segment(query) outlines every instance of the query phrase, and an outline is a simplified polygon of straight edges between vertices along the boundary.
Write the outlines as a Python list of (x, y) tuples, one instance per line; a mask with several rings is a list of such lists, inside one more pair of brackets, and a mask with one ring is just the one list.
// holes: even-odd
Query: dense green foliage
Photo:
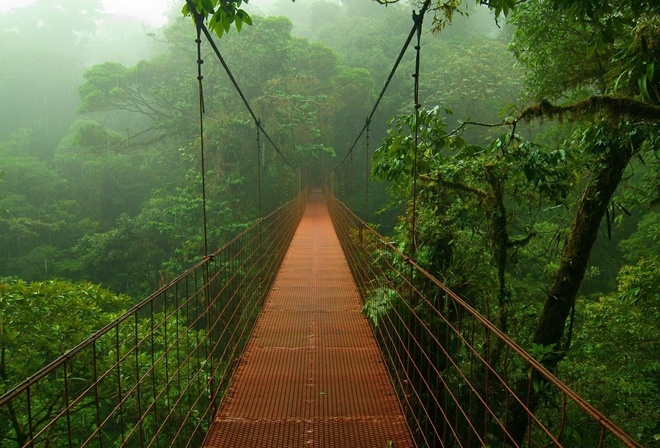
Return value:
[[(523, 97), (512, 105), (501, 104), (508, 117), (486, 130), (501, 129), (501, 136), (480, 141), (467, 138), (466, 129), (484, 126), (462, 115), (463, 125), (448, 127), (451, 114), (438, 107), (393, 120), (388, 135), (375, 155), (374, 176), (390, 181), (392, 194), (408, 204), (396, 233), (400, 246), (531, 351), (543, 351), (543, 362), (644, 443), (658, 441), (658, 428), (657, 333), (658, 298), (657, 245), (654, 208), (658, 203), (658, 147), (660, 112), (657, 93), (659, 86), (656, 72), (659, 5), (640, 7), (628, 3), (533, 1), (521, 3), (487, 2), (497, 15), (503, 13), (516, 28), (509, 49), (526, 70)], [(436, 9), (436, 27), (443, 28), (460, 5), (455, 1), (451, 11)], [(524, 435), (526, 423), (517, 424), (512, 418), (509, 429), (518, 439)], [(544, 121), (540, 133), (528, 123), (538, 119)], [(412, 167), (416, 150), (418, 175), (415, 180)], [(414, 241), (411, 226), (413, 212), (417, 215)], [(419, 144), (413, 137), (416, 122), (419, 126)], [(620, 241), (623, 258), (612, 241)], [(412, 198), (414, 182), (418, 193), (414, 204)], [(493, 113), (488, 123), (499, 122)], [(634, 244), (643, 241), (643, 252)], [(454, 107), (450, 100), (439, 105)]]
[[(189, 437), (197, 431), (195, 418), (183, 419), (180, 412), (173, 412), (182, 396), (198, 396), (205, 393), (205, 382), (200, 375), (208, 375), (208, 371), (192, 374), (193, 369), (204, 364), (197, 345), (203, 336), (186, 324), (186, 318), (154, 311), (153, 302), (149, 313), (136, 311), (128, 320), (121, 318), (132, 301), (128, 296), (114, 294), (98, 285), (53, 280), (29, 283), (4, 277), (0, 286), (0, 396), (28, 378), (37, 379), (28, 391), (29, 402), (23, 394), (0, 407), (0, 447), (25, 446), (36, 432), (48, 428), (37, 439), (36, 446), (60, 445), (67, 439), (77, 446), (84, 443), (104, 416), (113, 416), (103, 421), (103, 430), (93, 436), (94, 443), (111, 445), (121, 440), (129, 446), (138, 446), (140, 436), (133, 431), (139, 419), (141, 429), (148, 428), (151, 433), (162, 424), (162, 416), (169, 415), (169, 424), (176, 425), (180, 437)], [(50, 364), (48, 374), (33, 375), (45, 365), (57, 359), (60, 364)], [(172, 435), (166, 431), (158, 435), (160, 442), (171, 440)], [(107, 323), (113, 330), (101, 334), (96, 331)], [(57, 418), (66, 406), (67, 418)], [(93, 335), (95, 339), (90, 345), (87, 339)], [(171, 367), (178, 361), (176, 371)], [(147, 397), (146, 390), (154, 391)]]
[[(0, 146), (3, 162), (0, 224), (2, 228), (0, 270), (27, 279), (43, 279), (55, 276), (101, 282), (117, 291), (147, 294), (203, 254), (201, 183), (197, 105), (194, 93), (196, 72), (194, 30), (181, 19), (163, 32), (170, 45), (168, 52), (130, 66), (110, 61), (89, 67), (78, 90), (81, 100), (78, 110), (80, 116), (61, 140), (52, 142), (49, 155), (30, 128), (15, 130)], [(257, 149), (255, 127), (212, 53), (207, 49), (205, 90), (205, 152), (209, 247), (216, 248), (261, 213), (265, 215), (297, 194), (298, 176), (322, 181), (321, 168), (334, 158), (334, 149), (346, 135), (334, 124), (367, 114), (368, 98), (352, 98), (351, 91), (373, 88), (369, 72), (342, 66), (331, 48), (291, 36), (291, 23), (283, 17), (262, 19), (223, 45), (223, 53), (249, 102), (255, 107), (265, 128), (295, 169), (285, 163), (261, 134), (262, 147)], [(257, 176), (263, 185), (259, 196)]]
[[(355, 210), (381, 226), (405, 250), (524, 346), (552, 353), (544, 360), (557, 374), (647, 445), (654, 443), (660, 435), (657, 332), (660, 253), (658, 230), (658, 137), (660, 10), (656, 1), (500, 0), (432, 1), (433, 33), (423, 34), (415, 247), (411, 232), (415, 116), (412, 95), (413, 51), (406, 54), (370, 127), (370, 150), (382, 143), (371, 160), (363, 139), (341, 166), (337, 166), (356, 137), (412, 23), (408, 6), (392, 3), (386, 8), (372, 2), (275, 3), (271, 12), (292, 17), (259, 17), (239, 1), (193, 0), (194, 5), (220, 40), (219, 48), (266, 130), (297, 170), (289, 167), (261, 134), (258, 149), (255, 126), (209, 48), (204, 48), (205, 144), (209, 247), (216, 248), (260, 214), (266, 214), (298, 193), (298, 178), (321, 186), (335, 167), (334, 190)], [(203, 242), (195, 26), (180, 17), (148, 41), (139, 27), (121, 28), (87, 3), (62, 9), (45, 2), (0, 18), (0, 102), (11, 105), (0, 110), (0, 274), (31, 281), (58, 278), (94, 282), (138, 298), (163, 284), (203, 255)], [(74, 291), (97, 287), (55, 281), (33, 285), (62, 289), (73, 305), (80, 301)], [(31, 289), (19, 280), (4, 282), (15, 306), (26, 303), (15, 291)], [(388, 309), (386, 293), (368, 307), (374, 317)], [(16, 369), (34, 369), (52, 357), (44, 352)], [(99, 325), (116, 310), (90, 313)], [(109, 34), (119, 45), (98, 46)], [(116, 47), (141, 49), (130, 56)], [(129, 304), (122, 295), (116, 306)]]
[(0, 395), (9, 389), (93, 334), (97, 329), (120, 315), (131, 303), (130, 297), (123, 295), (116, 295), (96, 285), (88, 283), (73, 283), (55, 280), (28, 283), (10, 278), (3, 278), (0, 287), (0, 378), (2, 382)]

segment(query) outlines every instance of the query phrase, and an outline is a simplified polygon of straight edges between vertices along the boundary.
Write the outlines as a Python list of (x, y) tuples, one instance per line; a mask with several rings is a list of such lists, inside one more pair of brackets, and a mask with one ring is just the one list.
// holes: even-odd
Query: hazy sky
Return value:
[[(150, 25), (156, 27), (163, 25), (167, 21), (166, 14), (171, 6), (174, 2), (183, 4), (181, 0), (100, 0), (104, 7), (105, 12), (112, 14), (123, 15), (133, 17)], [(42, 0), (0, 0), (0, 13), (5, 12), (13, 8), (29, 5)]]

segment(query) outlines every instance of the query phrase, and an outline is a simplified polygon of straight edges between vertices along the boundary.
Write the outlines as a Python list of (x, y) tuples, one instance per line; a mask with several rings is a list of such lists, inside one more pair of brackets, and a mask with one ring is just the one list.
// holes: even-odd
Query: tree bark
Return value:
[(486, 166), (486, 179), (492, 191), (491, 206), (489, 211), (489, 221), (490, 231), (493, 247), (493, 256), (497, 270), (498, 286), (498, 326), (504, 333), (508, 333), (508, 319), (506, 307), (509, 293), (506, 282), (507, 259), (509, 243), (509, 238), (507, 230), (507, 219), (502, 182), (494, 172), (492, 166)]
[[(611, 148), (608, 154), (604, 155), (601, 161), (600, 168), (592, 184), (587, 187), (580, 202), (567, 244), (564, 249), (555, 280), (545, 300), (544, 307), (532, 342), (545, 346), (553, 344), (560, 349), (566, 321), (575, 303), (576, 297), (587, 268), (590, 254), (598, 234), (600, 224), (614, 193), (633, 154), (633, 148), (626, 146), (618, 149)], [(557, 356), (545, 364), (552, 369), (559, 360)]]

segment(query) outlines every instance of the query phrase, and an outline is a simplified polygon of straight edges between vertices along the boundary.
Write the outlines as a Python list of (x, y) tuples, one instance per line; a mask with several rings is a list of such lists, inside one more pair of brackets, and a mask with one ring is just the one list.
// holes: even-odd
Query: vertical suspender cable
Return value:
[(261, 302), (266, 298), (264, 294), (261, 290), (263, 283), (263, 272), (265, 268), (263, 256), (264, 255), (263, 246), (263, 228), (262, 197), (261, 170), (262, 160), (265, 160), (265, 148), (262, 156), (262, 148), (260, 139), (261, 131), (261, 123), (260, 119), (255, 119), (256, 131), (256, 144), (258, 188), (258, 214), (257, 218), (258, 226), (258, 234), (259, 238), (258, 243), (258, 253), (256, 258), (258, 265), (257, 269), (258, 275), (258, 285), (261, 295), (262, 293)]
[(207, 221), (206, 193), (205, 172), (204, 136), (203, 116), (205, 111), (203, 89), (203, 84), (202, 67), (203, 61), (201, 57), (201, 36), (203, 21), (201, 14), (195, 14), (195, 20), (197, 33), (197, 37), (195, 41), (197, 44), (198, 86), (199, 94), (199, 115), (200, 137), (201, 168), (202, 188), (203, 227), (204, 258), (208, 256), (208, 244)]
[(354, 192), (354, 184), (355, 186), (353, 179), (353, 154), (351, 150), (350, 154), (349, 167), (348, 177), (349, 175), (349, 179), (348, 192), (349, 190), (348, 196), (353, 196)]
[(347, 168), (343, 163), (340, 167), (341, 178), (340, 181), (341, 183), (339, 193), (340, 191), (342, 201), (346, 201), (346, 184), (347, 180), (346, 179), (346, 172)]
[[(209, 263), (213, 258), (209, 258), (208, 247), (207, 212), (206, 187), (206, 177), (204, 143), (204, 122), (203, 118), (205, 111), (202, 69), (203, 60), (201, 54), (201, 34), (204, 26), (202, 15), (198, 13), (194, 5), (190, 10), (194, 13), (196, 29), (197, 59), (198, 72), (199, 110), (200, 148), (202, 191), (203, 231), (203, 245), (204, 257), (207, 261), (204, 266), (204, 297), (205, 307), (210, 310), (208, 304), (210, 300)], [(212, 398), (215, 394), (215, 379), (212, 373), (208, 380), (211, 401), (210, 405), (211, 409), (211, 419), (215, 413), (214, 404)], [(213, 345), (212, 338), (208, 337), (208, 346), (207, 361), (209, 364), (210, 372), (214, 372), (214, 366)], [(206, 312), (206, 318), (207, 332), (211, 333), (213, 326), (211, 317), (209, 312)], [(189, 9), (192, 3), (188, 0)]]
[(262, 211), (262, 197), (261, 174), (261, 169), (262, 159), (261, 152), (260, 135), (261, 123), (259, 118), (255, 122), (256, 126), (257, 158), (257, 165), (258, 187), (258, 219), (263, 218)]
[(288, 168), (287, 170), (285, 166), (285, 202), (284, 200), (285, 204), (289, 199), (291, 197), (290, 192), (291, 184), (290, 180), (291, 176), (289, 175)]
[(412, 198), (411, 235), (411, 258), (415, 259), (417, 248), (416, 234), (417, 216), (417, 189), (418, 167), (419, 128), (419, 118), (421, 105), (419, 102), (419, 88), (421, 37), (422, 25), (424, 16), (423, 12), (418, 15), (413, 10), (413, 19), (416, 29), (417, 43), (415, 47), (416, 53), (414, 80), (414, 100), (415, 116), (413, 173)]
[(281, 163), (280, 159), (277, 159), (276, 169), (277, 187), (277, 206), (279, 207), (283, 204), (282, 197), (282, 166), (281, 168), (282, 163)]
[[(414, 107), (415, 111), (414, 134), (414, 147), (413, 170), (412, 193), (411, 234), (411, 240), (410, 259), (415, 260), (417, 249), (416, 233), (417, 221), (417, 189), (418, 167), (419, 131), (419, 117), (420, 113), (419, 90), (421, 36), (422, 24), (425, 10), (421, 10), (419, 15), (414, 10), (412, 16), (417, 39), (415, 49), (416, 51), (414, 79)], [(411, 353), (411, 357), (407, 362), (407, 369), (416, 368), (414, 359), (417, 357), (417, 352), (418, 344), (413, 342), (416, 337), (412, 334), (408, 336), (411, 340), (407, 341), (407, 346)], [(410, 263), (410, 280), (410, 300), (413, 307), (416, 305), (417, 299), (414, 275), (413, 263)]]
[(366, 160), (365, 175), (365, 214), (364, 221), (368, 223), (368, 207), (369, 185), (370, 174), (369, 141), (369, 133), (371, 117), (366, 117), (366, 152), (365, 156)]

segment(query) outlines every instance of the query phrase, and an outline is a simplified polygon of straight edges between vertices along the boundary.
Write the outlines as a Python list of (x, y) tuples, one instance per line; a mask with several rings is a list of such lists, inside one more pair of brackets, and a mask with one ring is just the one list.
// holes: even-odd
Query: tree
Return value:
[(75, 222), (79, 219), (78, 204), (68, 196), (68, 185), (65, 179), (52, 170), (46, 162), (34, 155), (36, 143), (35, 131), (25, 129), (15, 132), (10, 140), (0, 143), (0, 157), (2, 161), (3, 178), (0, 184), (0, 264), (2, 271), (34, 279), (43, 279), (57, 272), (57, 264), (63, 256), (57, 252), (82, 234), (81, 226)]
[[(170, 442), (178, 437), (187, 438), (198, 432), (199, 421), (178, 411), (178, 406), (190, 406), (192, 414), (204, 411), (205, 404), (191, 405), (192, 400), (207, 394), (207, 383), (210, 373), (204, 362), (205, 355), (198, 345), (204, 336), (183, 314), (179, 316), (177, 311), (165, 313), (161, 303), (151, 305), (150, 312), (141, 313), (136, 309), (130, 319), (116, 320), (135, 302), (127, 296), (113, 294), (97, 285), (62, 281), (28, 282), (3, 277), (0, 281), (0, 395), (84, 341), (105, 325), (113, 323), (112, 330), (97, 336), (93, 343), (82, 346), (49, 374), (41, 377), (29, 390), (29, 402), (20, 394), (0, 408), (0, 445), (5, 446), (25, 446), (31, 436), (38, 436), (34, 444), (40, 446), (60, 446), (68, 440), (77, 445), (90, 441), (91, 434), (102, 427), (92, 440), (102, 439), (105, 446), (121, 443), (136, 447), (145, 436), (159, 438), (160, 442)], [(157, 431), (166, 420), (178, 432), (174, 436), (171, 430)], [(68, 388), (62, 382), (68, 377)]]
[[(591, 181), (582, 194), (554, 283), (549, 290), (533, 342), (546, 346), (554, 344), (559, 353), (565, 327), (587, 267), (589, 256), (602, 221), (626, 169), (635, 156), (645, 157), (655, 151), (660, 111), (655, 105), (659, 99), (647, 94), (658, 87), (653, 68), (658, 49), (647, 44), (654, 41), (656, 31), (650, 13), (659, 9), (658, 4), (642, 10), (626, 1), (613, 6), (600, 2), (591, 2), (590, 6), (575, 2), (534, 2), (521, 6), (513, 18), (520, 26), (514, 39), (514, 51), (531, 71), (529, 86), (537, 98), (569, 98), (569, 105), (553, 107), (546, 101), (525, 110), (520, 116), (534, 118), (555, 118), (570, 113), (575, 117), (584, 117), (583, 125), (577, 129), (574, 141), (579, 142), (575, 147), (591, 161)], [(573, 48), (580, 42), (587, 47), (587, 58), (580, 65), (584, 70), (574, 70), (580, 56), (571, 52), (558, 53), (560, 48)], [(540, 44), (541, 34), (556, 36), (545, 45)], [(562, 357), (558, 356), (548, 361), (551, 368)], [(572, 33), (557, 32), (563, 28), (576, 31)], [(554, 18), (538, 22), (540, 16)]]
[[(49, 281), (29, 283), (4, 277), (0, 283), (0, 395), (93, 334), (96, 329), (109, 322), (127, 309), (131, 302), (127, 296), (118, 296), (90, 283), (74, 284), (63, 281)], [(0, 440), (10, 437), (20, 446), (24, 445), (28, 435), (27, 415), (15, 413), (11, 404), (3, 408), (0, 426)], [(46, 402), (36, 402), (32, 404), (35, 418), (48, 420), (64, 399), (59, 382), (55, 377), (48, 386), (53, 390), (50, 396), (45, 392)]]
[(87, 51), (92, 48), (92, 40), (101, 7), (99, 0), (74, 0), (66, 2), (44, 0), (30, 6), (16, 9), (0, 15), (0, 101), (3, 105), (0, 115), (0, 140), (4, 140), (17, 128), (33, 128), (37, 132), (39, 155), (48, 160), (52, 155), (53, 142), (62, 137), (75, 113), (77, 102), (75, 87), (79, 83)]
[[(657, 60), (657, 18), (660, 6), (655, 2), (644, 2), (644, 8), (626, 1), (613, 4), (609, 2), (547, 1), (519, 2), (476, 2), (486, 4), (498, 14), (506, 14), (518, 27), (511, 45), (514, 53), (527, 69), (528, 98), (535, 103), (516, 112), (509, 110), (512, 117), (506, 121), (517, 129), (522, 122), (534, 120), (558, 121), (557, 126), (571, 119), (564, 127), (565, 140), (560, 141), (560, 150), (572, 161), (576, 183), (571, 195), (577, 202), (576, 207), (569, 207), (572, 217), (565, 244), (557, 261), (555, 274), (546, 288), (544, 305), (530, 339), (531, 347), (540, 347), (550, 355), (543, 357), (543, 363), (553, 371), (569, 350), (575, 336), (573, 319), (577, 297), (589, 264), (589, 258), (602, 224), (611, 232), (615, 194), (630, 198), (618, 191), (630, 167), (642, 170), (652, 170), (657, 167), (660, 109), (658, 105), (658, 79), (654, 68)], [(521, 441), (527, 429), (527, 417), (512, 411), (508, 430), (516, 441)], [(440, 3), (449, 9), (437, 8), (437, 27), (444, 27), (464, 2)], [(499, 196), (463, 183), (445, 182), (445, 189), (459, 189), (484, 198)], [(410, 170), (411, 157), (408, 151), (408, 156), (388, 159), (392, 167), (401, 164), (400, 170)], [(553, 153), (552, 144), (546, 142), (537, 153), (546, 161)], [(425, 172), (424, 160), (427, 131), (423, 130), (420, 174)], [(498, 176), (492, 176), (491, 191), (496, 192), (498, 183), (508, 178), (500, 172)], [(470, 169), (456, 161), (456, 167), (463, 166), (460, 179), (464, 181)], [(533, 410), (539, 405), (539, 396), (535, 395), (529, 404)], [(493, 258), (505, 260), (504, 251), (495, 250)], [(654, 180), (651, 189), (657, 191), (657, 176), (648, 176)], [(492, 236), (500, 235), (505, 242), (506, 232), (495, 232)], [(490, 168), (486, 165), (481, 172), (486, 177)], [(417, 179), (425, 190), (424, 176)], [(559, 215), (549, 220), (560, 224)], [(448, 240), (455, 241), (457, 235), (451, 234)], [(484, 210), (487, 217), (498, 218)], [(437, 126), (440, 136), (444, 127)]]
[(190, 107), (188, 103), (176, 103), (172, 95), (174, 89), (178, 89), (182, 80), (181, 76), (172, 73), (171, 61), (164, 57), (160, 57), (148, 62), (144, 61), (138, 62), (135, 66), (128, 68), (120, 64), (107, 62), (90, 68), (84, 75), (86, 82), (81, 85), (78, 90), (81, 97), (80, 113), (89, 113), (103, 111), (124, 111), (148, 118), (150, 122), (161, 127), (174, 119), (173, 115), (180, 116), (182, 107)]
[(645, 446), (651, 446), (657, 441), (660, 386), (657, 379), (658, 353), (657, 323), (660, 318), (660, 239), (658, 233), (660, 226), (660, 215), (656, 212), (649, 212), (639, 222), (635, 233), (620, 243), (625, 254), (626, 263), (618, 272), (616, 290), (588, 298), (578, 305), (574, 346), (559, 367), (560, 374), (592, 403), (600, 409), (606, 409), (613, 420), (619, 422)]
[[(564, 205), (572, 181), (568, 167), (569, 159), (563, 150), (548, 151), (514, 134), (505, 134), (486, 147), (467, 143), (459, 131), (447, 132), (444, 109), (437, 108), (421, 112), (418, 121), (420, 127), (417, 166), (417, 187), (416, 210), (412, 210), (414, 140), (412, 135), (416, 116), (410, 115), (393, 120), (388, 136), (374, 154), (374, 177), (389, 181), (391, 195), (407, 203), (407, 215), (398, 228), (397, 237), (427, 270), (445, 281), (450, 288), (459, 293), (482, 312), (495, 320), (503, 331), (509, 331), (508, 319), (511, 308), (510, 300), (524, 282), (511, 277), (511, 266), (521, 250), (537, 235), (537, 226), (541, 209)], [(417, 213), (414, 243), (411, 216)]]

